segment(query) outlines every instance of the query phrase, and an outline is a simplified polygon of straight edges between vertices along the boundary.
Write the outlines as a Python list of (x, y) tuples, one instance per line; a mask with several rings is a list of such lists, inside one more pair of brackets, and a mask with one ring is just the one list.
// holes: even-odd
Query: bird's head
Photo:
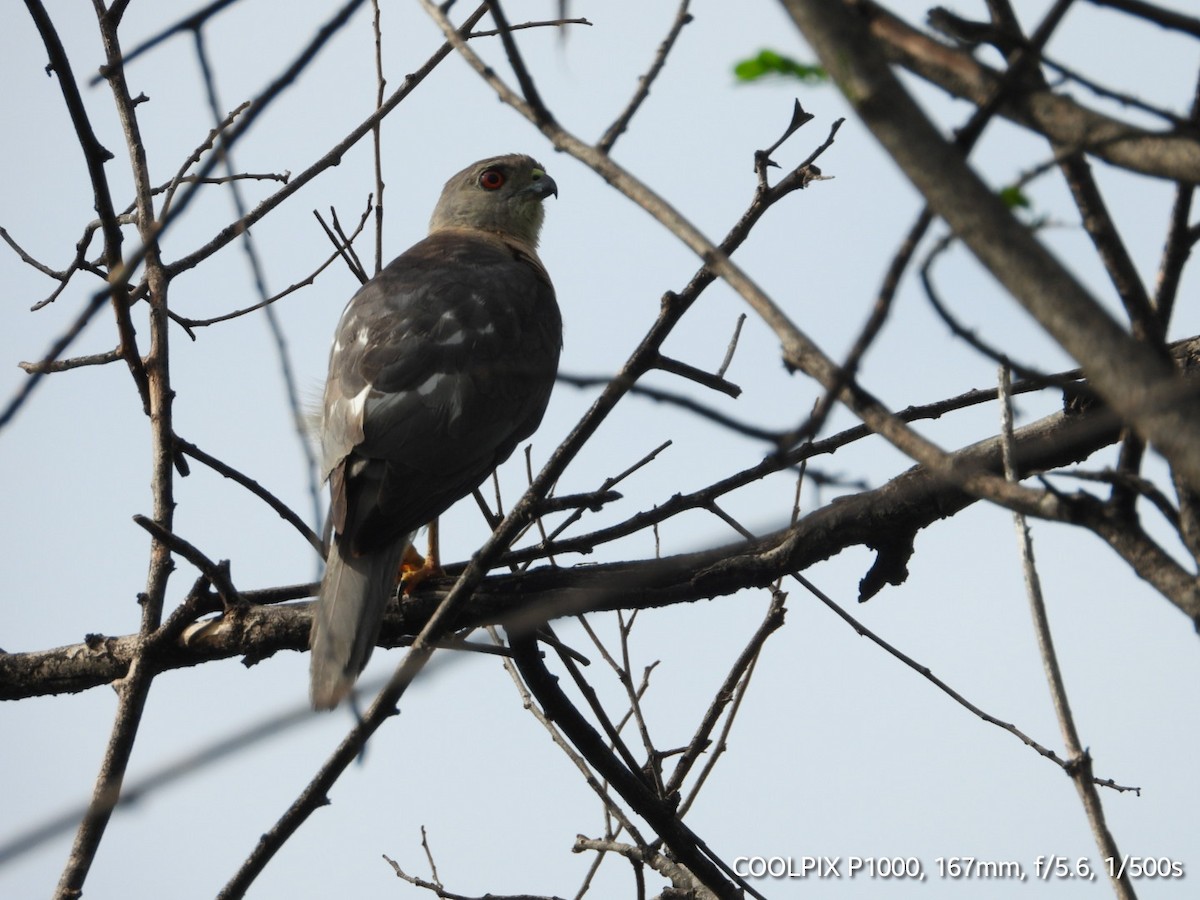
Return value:
[(549, 195), (558, 196), (556, 183), (533, 158), (519, 153), (486, 159), (474, 163), (450, 178), (446, 184), (432, 216), (430, 226), (431, 233), (446, 229), (478, 229), (518, 239), (532, 248), (536, 247), (544, 215), (542, 201)]

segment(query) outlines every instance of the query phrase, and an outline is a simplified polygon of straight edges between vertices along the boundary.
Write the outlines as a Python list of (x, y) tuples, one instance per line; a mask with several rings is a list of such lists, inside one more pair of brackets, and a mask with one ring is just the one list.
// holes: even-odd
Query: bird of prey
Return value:
[(429, 235), (389, 264), (352, 297), (339, 320), (330, 357), (319, 428), (322, 469), (331, 489), (331, 530), (326, 567), (314, 613), (311, 634), (311, 701), (317, 709), (332, 709), (347, 695), (375, 647), (385, 606), (395, 587), (398, 566), (416, 531), (478, 486), (540, 424), (555, 378), (562, 342), (561, 318), (552, 284), (536, 252), (547, 196), (558, 196), (556, 183), (533, 158), (515, 154), (486, 159), (469, 166), (448, 180), (431, 218)]

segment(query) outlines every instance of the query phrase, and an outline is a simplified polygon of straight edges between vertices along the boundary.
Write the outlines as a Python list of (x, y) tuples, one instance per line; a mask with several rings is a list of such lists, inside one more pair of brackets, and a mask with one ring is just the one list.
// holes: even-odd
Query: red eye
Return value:
[(492, 168), (484, 171), (479, 177), (479, 184), (486, 190), (493, 191), (498, 189), (504, 185), (506, 178), (503, 172), (498, 169)]

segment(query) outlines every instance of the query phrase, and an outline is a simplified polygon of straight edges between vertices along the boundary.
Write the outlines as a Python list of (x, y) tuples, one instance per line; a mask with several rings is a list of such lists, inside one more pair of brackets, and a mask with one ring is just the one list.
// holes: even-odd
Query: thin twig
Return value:
[[(840, 392), (852, 383), (864, 355), (881, 331), (889, 313), (902, 277), (934, 218), (932, 207), (926, 204), (909, 230), (892, 260), (870, 315), (832, 383), (825, 386), (825, 391), (808, 421), (791, 436), (794, 443), (810, 439), (819, 434)], [(1028, 44), (1014, 56), (1009, 67), (988, 98), (975, 109), (964, 126), (956, 130), (954, 143), (964, 157), (968, 155), (1000, 108), (1001, 102), (1037, 58), (1037, 53), (1049, 38), (1061, 15), (1061, 11), (1045, 18)]]
[(557, 681), (545, 668), (532, 633), (514, 633), (510, 630), (509, 643), (513, 650), (515, 663), (530, 691), (555, 720), (576, 747), (670, 846), (676, 859), (685, 865), (707, 887), (723, 900), (737, 900), (746, 892), (762, 900), (762, 895), (738, 876), (680, 820), (668, 806), (650, 790), (643, 779), (625, 767), (562, 692)]
[[(775, 590), (763, 620), (732, 665), (683, 754), (675, 766), (665, 788), (668, 797), (682, 790), (684, 782), (698, 759), (710, 746), (710, 735), (731, 702), (738, 703), (749, 682), (750, 673), (768, 638), (784, 624), (786, 593)], [(699, 791), (694, 790), (688, 801), (689, 805)], [(732, 722), (734, 711), (730, 712), (728, 723)], [(717, 746), (725, 744), (723, 735)]]
[[(335, 251), (303, 280), (296, 282), (261, 302), (227, 313), (206, 319), (192, 319), (172, 312), (173, 320), (190, 332), (194, 328), (206, 327), (241, 317), (276, 302), (302, 288), (313, 284), (318, 276), (336, 260), (344, 255), (340, 241)], [(347, 240), (352, 241), (360, 234), (372, 209), (371, 197), (368, 197), (367, 205), (357, 227)]]
[[(589, 552), (596, 546), (658, 524), (691, 509), (706, 508), (710, 501), (775, 473), (803, 464), (809, 459), (834, 453), (844, 447), (872, 436), (874, 432), (865, 425), (859, 425), (819, 441), (803, 444), (785, 453), (770, 455), (754, 465), (689, 494), (676, 494), (650, 509), (639, 512), (622, 522), (588, 534), (558, 541), (551, 548), (529, 547), (511, 551), (504, 560), (529, 563), (551, 549), (556, 553)], [(998, 399), (996, 389), (974, 389), (950, 398), (901, 410), (895, 415), (907, 422), (937, 419), (951, 412)], [(1046, 386), (1041, 379), (1015, 383), (1014, 394), (1040, 390)], [(1069, 384), (1082, 375), (1078, 369), (1057, 373), (1051, 377), (1052, 381)], [(1176, 353), (1186, 355), (1193, 343), (1185, 341), (1176, 346)], [(562, 528), (551, 534), (554, 539)]]
[(1113, 485), (1134, 496), (1138, 496), (1146, 498), (1171, 526), (1177, 530), (1181, 529), (1180, 514), (1163, 491), (1148, 479), (1120, 470), (1107, 469), (1097, 472), (1064, 469), (1053, 473), (1056, 477), (1070, 478)]
[[(237, 125), (224, 134), (223, 143), (228, 152), (258, 119), (313, 61), (330, 40), (349, 20), (364, 0), (347, 0), (322, 26), (279, 75), (252, 100)], [(341, 155), (334, 157), (332, 151), (238, 221), (228, 226), (201, 249), (167, 267), (165, 274), (168, 279), (207, 258), (218, 249), (241, 235), (244, 230), (322, 171), (340, 161)], [(197, 190), (217, 166), (221, 157), (213, 153), (199, 168), (196, 182), (189, 185), (169, 211), (159, 217), (152, 238), (157, 241), (196, 196)], [(126, 257), (121, 273), (135, 269), (142, 261), (147, 251), (145, 243)], [(357, 142), (369, 128), (361, 127), (341, 142), (347, 147)], [(419, 80), (415, 75), (408, 86), (409, 90)]]
[[(596, 493), (603, 495), (629, 476), (652, 461), (663, 451), (671, 445), (672, 441), (667, 440), (632, 465), (616, 475), (606, 478)], [(583, 515), (585, 507), (580, 506), (575, 508), (574, 512), (566, 519), (548, 536), (543, 536), (543, 543), (537, 546), (549, 553), (550, 542), (554, 540)], [(548, 502), (543, 499), (542, 503)], [(497, 501), (499, 505), (499, 495)]]
[[(238, 0), (213, 0), (213, 1), (163, 30), (138, 44), (131, 50), (122, 55), (119, 64), (125, 66), (138, 57), (175, 35), (197, 30), (216, 14)], [(91, 82), (92, 87), (99, 84), (108, 76), (110, 64), (105, 64)]]
[[(684, 409), (734, 432), (750, 438), (765, 441), (775, 447), (790, 446), (794, 441), (789, 441), (790, 433), (780, 430), (770, 430), (731, 417), (686, 395), (635, 383), (629, 390), (629, 394)], [(602, 375), (581, 375), (559, 371), (557, 381), (580, 388), (602, 387), (612, 382), (612, 376)]]
[(741, 388), (725, 380), (722, 376), (709, 373), (675, 359), (666, 356), (660, 353), (654, 363), (654, 367), (660, 370), (674, 374), (692, 381), (736, 399), (741, 393)]
[(518, 50), (499, 0), (485, 0), (492, 18), (496, 23), (498, 33), (508, 59), (526, 102), (533, 115), (535, 123), (551, 124), (555, 119), (545, 104)]
[(747, 318), (746, 313), (739, 313), (731, 338), (726, 350), (723, 360), (716, 373), (717, 377), (723, 377), (731, 364), (735, 352), (738, 344), (742, 328)]
[[(373, 155), (376, 199), (374, 272), (378, 273), (383, 267), (384, 192), (385, 186), (383, 178), (381, 122), (377, 121), (372, 128)], [(375, 101), (376, 112), (384, 106), (386, 83), (383, 65), (382, 44), (381, 11), (379, 0), (371, 0), (372, 8), (372, 27), (374, 42), (374, 60), (377, 86)]]
[(107, 352), (78, 357), (56, 360), (48, 363), (44, 360), (34, 363), (23, 361), (18, 364), (19, 368), (28, 373), (46, 374), (60, 372), (82, 367), (103, 365), (122, 360), (122, 354), (118, 348)]
[[(596, 776), (589, 764), (571, 745), (554, 723), (534, 700), (510, 657), (505, 657), (503, 661), (504, 667), (521, 697), (523, 705), (546, 730), (552, 740), (563, 752), (584, 778), (589, 787), (601, 801), (605, 809), (618, 820), (620, 827), (630, 834), (640, 845), (646, 845), (638, 829), (625, 813), (614, 797)], [(488, 634), (497, 646), (506, 646), (495, 627), (487, 626)]]
[[(609, 490), (603, 490), (583, 493), (566, 495), (558, 495), (546, 498), (538, 504), (538, 516), (566, 510), (580, 510), (584, 509), (594, 512), (599, 511), (604, 505), (623, 499), (623, 495), (618, 492)], [(545, 543), (548, 539), (543, 532), (542, 537)]]
[[(164, 274), (155, 235), (155, 221), (148, 167), (134, 100), (119, 67), (109, 73), (108, 80), (131, 164), (137, 205), (137, 225), (148, 290), (150, 346), (144, 361), (138, 356), (124, 291), (125, 271), (130, 271), (129, 262), (107, 256), (112, 287), (111, 299), (126, 358), (150, 420), (150, 479), (154, 527), (166, 535), (172, 532), (175, 511), (173, 453), (171, 442), (173, 391), (171, 387), (169, 357), (169, 320), (166, 314), (168, 282)], [(93, 790), (90, 806), (76, 831), (69, 856), (56, 888), (56, 900), (77, 897), (82, 891), (122, 787), (155, 673), (145, 663), (145, 647), (161, 625), (167, 585), (174, 564), (167, 544), (157, 535), (151, 545), (145, 591), (141, 595), (140, 633), (146, 641), (133, 660), (119, 695), (118, 708)], [(122, 55), (117, 31), (119, 11), (97, 4), (97, 20), (107, 63), (112, 64)], [(106, 255), (116, 248), (106, 237)]]
[[(125, 270), (121, 264), (122, 236), (105, 171), (105, 164), (114, 155), (101, 144), (92, 127), (66, 52), (53, 23), (40, 0), (27, 0), (27, 6), (45, 46), (84, 156), (92, 186), (94, 200), (105, 241), (104, 259), (111, 277), (111, 285), (93, 295), (76, 319), (52, 345), (41, 361), (44, 366), (55, 362), (107, 301), (111, 299), (122, 336), (121, 347), (145, 404), (147, 400), (145, 376), (124, 308)], [(0, 429), (9, 423), (31, 395), (45, 374), (35, 371), (18, 389), (0, 414)]]
[[(632, 679), (632, 665), (629, 644), (629, 638), (638, 615), (636, 608), (630, 613), (628, 621), (624, 610), (617, 610), (618, 638), (621, 654), (621, 664), (617, 663), (609, 657), (610, 666), (616, 674), (619, 683), (625, 691), (629, 705), (628, 710), (614, 729), (619, 735), (625, 723), (632, 719), (635, 723), (646, 754), (646, 763), (642, 770), (653, 780), (653, 787), (660, 797), (666, 797), (663, 785), (661, 759), (649, 734), (649, 726), (642, 711), (641, 700), (649, 681), (649, 673), (659, 664), (657, 660), (645, 668), (642, 689), (635, 686)], [(581, 615), (578, 620), (585, 621)], [(591, 633), (594, 642), (595, 635)]]
[(0, 237), (18, 256), (23, 262), (50, 278), (60, 281), (65, 281), (69, 275), (70, 270), (58, 271), (53, 269), (37, 260), (21, 247), (5, 228), (0, 227)]
[[(383, 119), (411, 94), (450, 52), (452, 46), (447, 43), (431, 55), (422, 66), (405, 78), (401, 84), (389, 97), (382, 107), (376, 110), (345, 137), (299, 174), (292, 176), (284, 187), (262, 201), (243, 218), (227, 226), (205, 244), (188, 255), (173, 262), (167, 269), (172, 276), (195, 266), (222, 248), (323, 172), (341, 162), (347, 152), (372, 130), (375, 124)], [(482, 17), (485, 7), (481, 7), (471, 18), (474, 22)]]
[(686, 815), (695, 803), (708, 779), (721, 759), (728, 747), (729, 736), (748, 689), (760, 655), (756, 652), (749, 662), (744, 675), (735, 688), (728, 706), (728, 714), (723, 720), (720, 732), (710, 750), (705, 753), (705, 762), (690, 789), (679, 805), (679, 815)]
[[(426, 828), (423, 824), (420, 829), (421, 835), (421, 845), (424, 851), (427, 861), (429, 865), (432, 879), (435, 884), (441, 884), (437, 869), (428, 840)], [(378, 8), (377, 1), (375, 3), (377, 10)]]
[(201, 462), (223, 476), (237, 483), (265, 502), (282, 518), (294, 527), (317, 552), (323, 556), (325, 551), (322, 539), (293, 511), (285, 504), (264, 488), (256, 481), (180, 437), (175, 435), (174, 445), (179, 451)]
[[(780, 339), (784, 363), (813, 377), (826, 389), (836, 388), (841, 377), (839, 368), (742, 269), (731, 260), (727, 248), (713, 244), (673, 206), (606, 155), (587, 145), (515, 94), (464, 41), (432, 0), (419, 0), (458, 51), (506, 104), (510, 105), (543, 131), (558, 147), (590, 166), (617, 190), (641, 206), (704, 261), (704, 279), (720, 277), (752, 307)], [(994, 475), (954, 470), (952, 454), (913, 430), (862, 387), (852, 382), (839, 390), (839, 399), (870, 427), (908, 456), (946, 477), (957, 480), (972, 494), (1007, 506), (1036, 511), (1047, 502), (1044, 493), (1011, 484)], [(811, 173), (803, 165), (770, 190), (773, 200), (808, 183)], [(668, 330), (689, 305), (677, 309), (678, 296), (666, 295), (663, 303), (669, 317), (661, 324)], [(525, 73), (515, 46), (506, 41), (506, 51), (515, 70)], [(1169, 439), (1163, 430), (1158, 433), (1177, 453), (1183, 453), (1178, 435), (1190, 431), (1186, 427)], [(640, 353), (636, 357), (638, 368), (629, 373), (635, 378), (644, 371), (649, 359)], [(613, 402), (627, 391), (628, 384), (611, 385)], [(1185, 454), (1178, 457), (1200, 472), (1200, 462)], [(657, 325), (642, 343), (653, 340), (657, 352)]]
[[(1040, 581), (1035, 562), (1029, 526), (1024, 515), (1014, 510), (1013, 518), (1034, 629), (1054, 708), (1064, 742), (1067, 759), (1062, 765), (1076, 786), (1102, 857), (1121, 860), (1120, 852), (1106, 824), (1103, 809), (1092, 772), (1090, 753), (1082, 746), (1070, 707), (1060, 664), (1055, 650)], [(1001, 398), (1002, 442), (1005, 476), (1011, 480), (1018, 479), (1012, 449), (1013, 417), (1008, 387), (1011, 377), (1008, 370), (1001, 368), (999, 378)], [(1108, 873), (1116, 896), (1122, 900), (1133, 900), (1135, 893), (1124, 865), (1118, 874), (1110, 865)]]
[(627, 129), (634, 116), (649, 94), (652, 85), (662, 70), (671, 51), (684, 26), (693, 21), (688, 9), (691, 0), (681, 0), (671, 27), (656, 51), (655, 56), (646, 72), (639, 77), (636, 91), (625, 107), (597, 142), (596, 147), (602, 153), (610, 153), (617, 140)]
[[(515, 31), (534, 28), (555, 27), (574, 24), (592, 26), (592, 22), (585, 18), (557, 18), (559, 19), (532, 21), (507, 26), (509, 31)], [(501, 29), (471, 31), (470, 38), (477, 38), (501, 35)]]
[[(265, 273), (251, 231), (247, 230), (241, 235), (241, 244), (272, 340), (296, 439), (296, 445), (305, 464), (304, 471), (311, 508), (312, 522), (320, 524), (322, 514), (321, 487), (318, 476), (319, 465), (308, 434), (307, 420), (283, 326), (270, 302)], [(202, 29), (197, 28), (194, 33), (196, 53), (212, 117), (218, 128), (222, 126), (216, 80), (209, 62)], [(222, 131), (216, 149), (229, 179), (228, 188), (238, 220), (244, 218), (247, 211), (239, 182), (232, 178), (235, 172), (231, 146), (225, 141)]]
[[(218, 141), (232, 126), (239, 116), (249, 108), (251, 101), (244, 101), (223, 117), (208, 133), (200, 145), (195, 148), (183, 162), (170, 182), (159, 188), (154, 189), (153, 194), (166, 194), (159, 215), (164, 216), (170, 211), (175, 196), (181, 185), (223, 184), (231, 180), (231, 176), (189, 175), (189, 170), (203, 159), (205, 155), (217, 145)], [(289, 178), (285, 176), (280, 179), (286, 185)]]
[(1144, 0), (1089, 0), (1096, 5), (1114, 8), (1169, 29), (1177, 30), (1195, 37), (1200, 37), (1200, 19)]
[(922, 285), (927, 299), (940, 319), (946, 324), (954, 336), (962, 340), (979, 353), (988, 359), (1019, 374), (1022, 379), (1039, 381), (1046, 384), (1053, 383), (1050, 376), (1039, 371), (1033, 366), (1016, 361), (1007, 354), (992, 346), (972, 331), (961, 324), (942, 300), (934, 282), (932, 270), (937, 259), (957, 241), (957, 236), (951, 232), (939, 239), (929, 252), (919, 271)]
[[(549, 636), (547, 643), (555, 649), (577, 688), (583, 696), (609, 742), (609, 746), (621, 759), (631, 772), (641, 773), (641, 768), (599, 699), (598, 693), (580, 670), (572, 654), (563, 652), (563, 645), (548, 625), (544, 624), (538, 628), (539, 637)], [(608, 661), (621, 678), (620, 669), (609, 657)], [(644, 778), (644, 774), (637, 776)], [(510, 634), (510, 647), (512, 639)]]
[[(957, 703), (981, 719), (1011, 734), (1040, 755), (1053, 762), (1070, 774), (1072, 762), (1062, 758), (1052, 750), (1039, 743), (1014, 725), (996, 718), (975, 705), (937, 676), (926, 666), (919, 663), (880, 637), (844, 610), (833, 600), (799, 572), (794, 572), (790, 575), (823, 604), (861, 636), (866, 638), (908, 667), (914, 670)], [(1109, 780), (1096, 780), (1096, 784), (1113, 788), (1119, 791), (1137, 791), (1141, 789), (1118, 785)]]
[[(349, 244), (338, 236), (334, 228), (327, 224), (319, 211), (313, 209), (313, 214), (322, 228), (330, 242), (337, 250), (336, 255), (341, 257), (354, 277), (358, 280), (360, 284), (365, 284), (369, 278), (358, 257)], [(335, 212), (331, 208), (331, 218), (336, 218)]]
[(192, 544), (174, 533), (167, 531), (151, 519), (142, 515), (135, 515), (132, 520), (158, 541), (164, 544), (172, 551), (194, 565), (214, 586), (227, 607), (232, 607), (241, 603), (240, 596), (230, 580), (228, 561), (214, 562)]

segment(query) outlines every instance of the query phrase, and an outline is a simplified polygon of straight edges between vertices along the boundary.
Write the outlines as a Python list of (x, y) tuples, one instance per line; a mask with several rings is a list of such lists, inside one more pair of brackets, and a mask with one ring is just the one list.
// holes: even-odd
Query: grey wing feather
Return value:
[(499, 242), (456, 234), (434, 235), (409, 250), (358, 293), (343, 316), (326, 396), (324, 465), (327, 471), (346, 465), (347, 519), (343, 525), (359, 553), (390, 544), (396, 535), (418, 529), (479, 484), (539, 424), (553, 385), (561, 343), (561, 322), (552, 289), (539, 265)]
[(333, 537), (312, 627), (311, 689), (314, 706), (330, 709), (346, 695), (371, 653), (401, 557), (414, 532), (478, 485), (539, 424), (553, 385), (561, 344), (561, 320), (550, 283), (535, 255), (494, 238), (440, 232), (417, 244), (362, 287), (344, 310), (331, 356), (322, 417), (322, 466), (331, 485)]

